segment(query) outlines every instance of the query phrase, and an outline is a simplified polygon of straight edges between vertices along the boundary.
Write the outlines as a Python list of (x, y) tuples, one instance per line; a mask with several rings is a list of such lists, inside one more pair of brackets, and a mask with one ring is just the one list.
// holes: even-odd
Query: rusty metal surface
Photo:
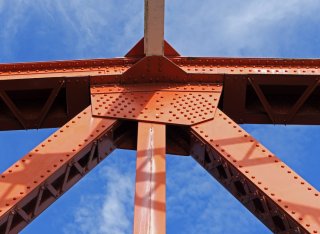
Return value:
[(0, 233), (17, 233), (37, 216), (103, 159), (115, 148), (112, 141), (112, 131), (116, 124), (116, 120), (97, 118), (91, 117), (91, 108), (88, 107), (68, 123), (5, 171), (0, 177)]
[(142, 233), (147, 234), (157, 233), (162, 234), (166, 233), (166, 158), (165, 153), (166, 149), (165, 134), (166, 127), (165, 125), (150, 123), (143, 123), (139, 122), (138, 125), (137, 161), (136, 166), (136, 182), (135, 195), (134, 218), (133, 234), (138, 234)]
[(143, 121), (184, 125), (190, 125), (210, 119), (212, 119), (218, 104), (221, 93), (221, 86), (212, 84), (200, 85), (185, 85), (181, 86), (175, 85), (171, 86), (167, 84), (158, 85), (146, 85), (107, 87), (98, 87), (92, 88), (92, 111), (94, 116), (116, 118)]
[(244, 205), (272, 231), (278, 233), (320, 233), (320, 193), (296, 173), (287, 165), (263, 146), (222, 112), (218, 109), (214, 119), (191, 127), (194, 135), (192, 150), (191, 154), (202, 166), (224, 186)]

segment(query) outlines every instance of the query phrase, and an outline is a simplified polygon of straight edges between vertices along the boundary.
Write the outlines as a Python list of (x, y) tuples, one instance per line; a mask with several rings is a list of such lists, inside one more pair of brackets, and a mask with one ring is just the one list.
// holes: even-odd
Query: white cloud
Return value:
[[(260, 1), (253, 0), (241, 1), (237, 0), (223, 1), (204, 0), (200, 2), (195, 0), (185, 1), (181, 0), (167, 1), (166, 24), (166, 36), (173, 45), (184, 55), (198, 56), (202, 55), (209, 56), (237, 56), (242, 55), (249, 56), (291, 56), (291, 54), (298, 54), (295, 49), (298, 42), (300, 46), (300, 54), (312, 56), (315, 50), (310, 41), (320, 39), (317, 25), (320, 19), (320, 3), (315, 0), (286, 0), (280, 1), (276, 0)], [(1, 45), (8, 55), (14, 49), (12, 42), (17, 39), (27, 24), (29, 29), (35, 31), (33, 35), (36, 39), (37, 26), (41, 24), (48, 26), (40, 28), (45, 34), (56, 37), (56, 40), (63, 42), (64, 50), (70, 51), (71, 55), (79, 58), (96, 56), (103, 57), (121, 56), (126, 53), (135, 42), (143, 36), (143, 0), (133, 0), (121, 1), (111, 0), (85, 1), (77, 0), (63, 1), (41, 0), (29, 1), (25, 0), (5, 1), (1, 0), (0, 5), (0, 16), (1, 26), (0, 33)], [(314, 33), (309, 39), (309, 43), (303, 37), (307, 25)], [(37, 19), (32, 28), (28, 25), (31, 16)]]
[(253, 0), (241, 1), (237, 0), (223, 1), (213, 1), (209, 0), (201, 1), (188, 1), (179, 0), (175, 1), (168, 1), (167, 35), (170, 40), (174, 41), (175, 46), (189, 56), (202, 55), (210, 56), (217, 55), (221, 56), (225, 55), (232, 56), (246, 55), (265, 56), (286, 56), (282, 54), (282, 47), (290, 47), (293, 51), (292, 43), (303, 29), (300, 25), (302, 21), (308, 25), (313, 22), (313, 30), (317, 30), (316, 26), (319, 19), (319, 13), (320, 3), (315, 0), (308, 0), (304, 1), (294, 0), (286, 0), (280, 1), (276, 0), (260, 1)]
[[(310, 22), (319, 21), (319, 2), (315, 0), (267, 0), (263, 1), (251, 0), (246, 1), (234, 0), (227, 1), (199, 0), (167, 0), (166, 38), (184, 55), (240, 55), (245, 54), (282, 56), (281, 51), (283, 46), (292, 47), (293, 36), (300, 34), (299, 21)], [(34, 26), (36, 28), (40, 20), (46, 22), (47, 27), (42, 29), (45, 34), (59, 26), (61, 35), (55, 39), (63, 41), (75, 57), (91, 57), (95, 54), (109, 56), (113, 55), (122, 56), (143, 34), (143, 0), (89, 0), (85, 1), (77, 0), (64, 1), (42, 0), (22, 0), (8, 1), (0, 0), (0, 51), (10, 54), (14, 47), (13, 41), (18, 41), (19, 34), (33, 16), (38, 20)], [(172, 228), (177, 225), (186, 233), (222, 233), (227, 227), (229, 233), (235, 233), (239, 230), (255, 233), (256, 220), (227, 193), (201, 168), (186, 158), (179, 160), (168, 159), (168, 164), (171, 168), (168, 175), (168, 221)], [(134, 190), (134, 173), (108, 166), (101, 169), (99, 182), (106, 186), (104, 192), (100, 194), (95, 193), (82, 196), (72, 224), (65, 229), (66, 233), (131, 233), (132, 227), (132, 208)], [(282, 154), (283, 150), (288, 150), (286, 158), (293, 157), (298, 168), (301, 158), (298, 154), (305, 154), (305, 148), (297, 144), (289, 148), (282, 147), (287, 141), (300, 139), (305, 133), (298, 128), (274, 133), (271, 143), (276, 153)], [(252, 131), (266, 140), (271, 132), (257, 129)]]
[(234, 198), (210, 175), (190, 157), (175, 157), (173, 158), (168, 158), (169, 167), (167, 177), (167, 189), (168, 193), (167, 200), (167, 221), (172, 233), (183, 233), (187, 234), (200, 233), (238, 233), (239, 229), (243, 233), (262, 233), (267, 230), (263, 225), (258, 223), (254, 217)]
[(143, 35), (143, 1), (136, 1), (132, 0), (124, 1), (109, 0), (87, 1), (76, 0), (64, 1), (38, 0), (33, 1), (19, 0), (14, 1), (0, 2), (0, 20), (1, 24), (0, 33), (0, 52), (8, 56), (15, 56), (11, 53), (16, 49), (14, 43), (21, 35), (25, 35), (27, 30), (32, 31), (35, 39), (39, 34), (48, 36), (48, 40), (53, 35), (57, 41), (63, 42), (66, 49), (72, 51), (72, 56), (81, 57), (89, 57), (93, 54), (100, 56), (116, 55), (121, 56)]
[(101, 178), (98, 184), (105, 185), (104, 194), (88, 194), (81, 197), (79, 207), (75, 212), (74, 219), (74, 223), (67, 226), (64, 233), (108, 234), (108, 233), (119, 234), (131, 233), (132, 228), (132, 221), (130, 215), (132, 207), (134, 190), (133, 189), (133, 177), (126, 173), (119, 171), (119, 169), (109, 166), (104, 166), (99, 173)]
[[(167, 161), (167, 227), (168, 233), (184, 233), (189, 234), (198, 233), (235, 233), (241, 228), (243, 233), (253, 233), (257, 232), (261, 233), (267, 229), (261, 224), (257, 223), (256, 219), (226, 191), (202, 168), (190, 157), (178, 157), (168, 156)], [(113, 155), (111, 158), (107, 159), (108, 166), (102, 167), (99, 171), (99, 177), (89, 183), (105, 185), (104, 193), (99, 193), (95, 192), (87, 193), (81, 197), (76, 210), (74, 210), (74, 220), (64, 230), (65, 233), (71, 234), (75, 233), (98, 234), (110, 233), (115, 234), (131, 233), (133, 226), (133, 203), (135, 171), (134, 170), (134, 151), (129, 159), (126, 151), (116, 151), (117, 156)], [(127, 160), (129, 164), (124, 164)]]

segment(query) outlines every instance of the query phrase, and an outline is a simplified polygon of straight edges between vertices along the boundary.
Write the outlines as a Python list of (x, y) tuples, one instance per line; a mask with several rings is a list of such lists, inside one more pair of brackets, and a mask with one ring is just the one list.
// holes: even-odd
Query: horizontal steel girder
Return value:
[[(90, 85), (101, 84), (119, 84), (123, 81), (128, 82), (142, 72), (147, 76), (155, 76), (154, 81), (172, 80), (172, 72), (176, 72), (176, 78), (185, 84), (191, 83), (196, 84), (218, 82), (224, 85), (224, 90), (219, 107), (234, 120), (238, 123), (308, 124), (320, 124), (320, 110), (319, 106), (320, 90), (319, 80), (320, 70), (320, 60), (302, 59), (247, 59), (225, 58), (191, 58), (179, 56), (169, 45), (165, 43), (165, 53), (170, 55), (164, 60), (159, 60), (159, 64), (163, 61), (166, 65), (155, 71), (139, 70), (142, 64), (143, 57), (134, 57), (143, 55), (143, 46), (138, 43), (137, 49), (130, 52), (131, 56), (124, 58), (50, 62), (14, 64), (0, 64), (0, 130), (8, 130), (57, 127), (61, 126), (90, 104)], [(128, 71), (135, 66), (136, 72)], [(150, 63), (145, 60), (145, 68)], [(59, 86), (59, 92), (55, 93)]]

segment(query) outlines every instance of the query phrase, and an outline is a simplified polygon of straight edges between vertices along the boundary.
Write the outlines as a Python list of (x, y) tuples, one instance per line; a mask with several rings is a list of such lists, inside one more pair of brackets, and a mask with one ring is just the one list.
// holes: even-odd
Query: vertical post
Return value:
[(145, 0), (145, 18), (144, 41), (144, 49), (146, 56), (163, 56), (164, 52), (164, 18), (165, 4), (165, 0)]
[(146, 123), (139, 122), (138, 129), (137, 159), (136, 166), (136, 188), (135, 195), (134, 218), (134, 234), (155, 234), (153, 233), (162, 234), (166, 234), (166, 171), (165, 148), (165, 125), (162, 124)]

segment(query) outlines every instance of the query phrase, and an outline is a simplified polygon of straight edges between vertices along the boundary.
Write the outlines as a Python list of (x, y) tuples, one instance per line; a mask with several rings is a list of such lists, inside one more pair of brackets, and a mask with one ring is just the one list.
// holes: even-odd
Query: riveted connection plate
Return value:
[(110, 86), (99, 86), (91, 88), (91, 92), (92, 112), (94, 116), (152, 122), (165, 123), (181, 125), (191, 125), (208, 120), (213, 118), (218, 104), (221, 92), (221, 86), (216, 84), (187, 85), (169, 84), (149, 85), (144, 84), (140, 85)]

